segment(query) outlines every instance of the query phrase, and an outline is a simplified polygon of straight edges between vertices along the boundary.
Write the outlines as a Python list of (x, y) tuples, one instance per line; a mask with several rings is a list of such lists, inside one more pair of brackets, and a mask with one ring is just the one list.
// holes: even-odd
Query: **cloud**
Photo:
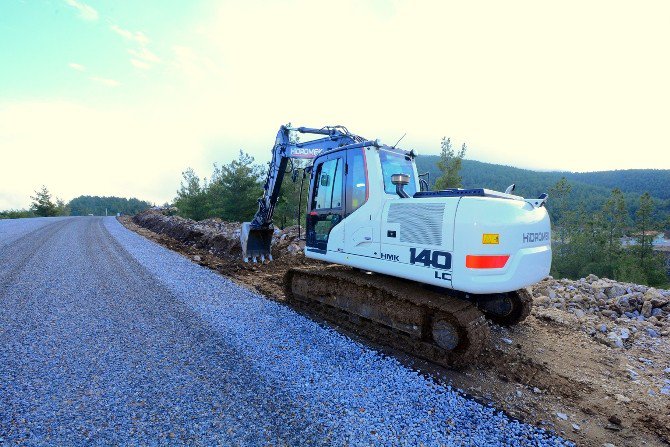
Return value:
[(130, 60), (131, 64), (137, 68), (145, 70), (147, 70), (151, 68), (151, 64), (132, 58)]
[(66, 4), (76, 9), (79, 13), (80, 18), (84, 20), (90, 21), (94, 21), (98, 20), (99, 16), (98, 12), (93, 8), (85, 3), (74, 0), (64, 0)]
[(147, 70), (151, 68), (152, 64), (156, 64), (161, 62), (161, 59), (147, 48), (149, 41), (148, 37), (143, 32), (139, 31), (134, 32), (123, 28), (115, 24), (110, 25), (111, 30), (126, 40), (137, 44), (137, 48), (128, 49), (128, 53), (132, 56), (129, 62), (138, 69)]
[(120, 82), (116, 80), (112, 79), (94, 76), (88, 78), (99, 84), (109, 87), (116, 87), (120, 85)]
[(135, 58), (143, 61), (149, 63), (158, 63), (162, 60), (155, 54), (146, 48), (142, 47), (138, 49), (128, 49), (128, 53), (135, 57)]
[(82, 72), (86, 70), (86, 67), (80, 64), (76, 63), (69, 63), (68, 66), (72, 69), (76, 71)]
[(148, 38), (143, 32), (139, 31), (135, 32), (121, 28), (120, 26), (114, 24), (109, 27), (114, 32), (127, 40), (136, 42), (141, 45), (146, 45), (150, 42)]

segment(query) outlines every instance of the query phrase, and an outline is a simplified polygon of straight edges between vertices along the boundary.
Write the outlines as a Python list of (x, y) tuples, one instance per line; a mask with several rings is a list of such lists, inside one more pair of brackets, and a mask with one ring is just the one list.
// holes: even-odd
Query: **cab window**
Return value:
[(380, 155), (381, 164), (384, 183), (385, 192), (389, 194), (396, 194), (396, 186), (392, 184), (391, 179), (392, 175), (401, 173), (409, 175), (410, 179), (410, 183), (403, 188), (411, 198), (417, 191), (414, 174), (413, 164), (410, 157), (399, 153), (381, 150)]
[(367, 180), (364, 153), (364, 149), (351, 149), (347, 155), (347, 179), (346, 183), (347, 201), (347, 215), (352, 213), (365, 203), (367, 199)]
[(342, 181), (343, 163), (341, 158), (336, 158), (324, 162), (318, 166), (315, 181), (315, 190), (313, 195), (312, 210), (342, 208)]

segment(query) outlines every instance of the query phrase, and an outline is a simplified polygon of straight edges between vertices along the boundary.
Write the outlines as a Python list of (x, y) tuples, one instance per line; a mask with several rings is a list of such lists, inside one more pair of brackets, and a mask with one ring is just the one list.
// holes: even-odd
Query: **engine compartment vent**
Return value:
[(419, 204), (415, 203), (392, 203), (389, 207), (387, 222), (400, 225), (400, 242), (424, 245), (442, 245), (442, 240), (443, 218), (446, 204), (442, 203)]

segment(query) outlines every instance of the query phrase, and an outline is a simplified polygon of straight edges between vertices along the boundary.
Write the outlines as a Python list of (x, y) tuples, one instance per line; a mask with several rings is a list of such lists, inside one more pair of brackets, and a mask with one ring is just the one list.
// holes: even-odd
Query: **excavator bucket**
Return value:
[(240, 240), (244, 262), (248, 262), (250, 258), (254, 262), (256, 262), (258, 257), (262, 263), (266, 258), (272, 261), (271, 249), (272, 237), (274, 230), (273, 228), (255, 229), (251, 227), (251, 222), (244, 222), (241, 227)]

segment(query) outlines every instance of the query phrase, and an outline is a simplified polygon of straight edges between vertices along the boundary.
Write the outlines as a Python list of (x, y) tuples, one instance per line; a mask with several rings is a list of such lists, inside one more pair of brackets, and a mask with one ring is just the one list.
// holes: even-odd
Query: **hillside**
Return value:
[[(571, 201), (575, 206), (581, 205), (590, 211), (598, 209), (609, 196), (613, 188), (619, 188), (624, 194), (631, 215), (636, 210), (639, 197), (643, 192), (649, 192), (655, 200), (656, 208), (656, 219), (663, 220), (670, 217), (670, 170), (645, 169), (641, 170), (622, 170), (580, 173), (554, 171), (546, 172), (537, 171), (465, 159), (462, 165), (461, 174), (464, 188), (484, 187), (497, 190), (503, 190), (512, 183), (516, 184), (515, 194), (534, 197), (549, 190), (564, 176), (572, 186)], [(417, 160), (417, 168), (420, 173), (430, 172), (431, 184), (441, 174), (436, 165), (440, 157), (436, 155), (418, 155)]]

